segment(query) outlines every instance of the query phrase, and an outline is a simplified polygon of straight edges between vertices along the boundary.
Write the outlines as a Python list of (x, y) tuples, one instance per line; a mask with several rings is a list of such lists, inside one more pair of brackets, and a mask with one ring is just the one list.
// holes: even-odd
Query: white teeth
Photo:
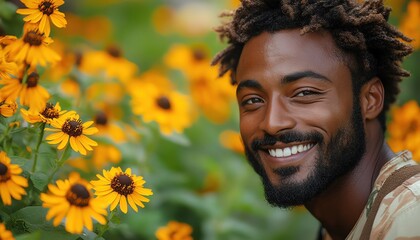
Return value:
[(292, 154), (296, 154), (298, 151), (298, 150), (297, 146), (293, 146), (291, 150)]
[(292, 153), (290, 148), (289, 147), (285, 147), (287, 148), (284, 148), (283, 153), (284, 151), (284, 157), (287, 157), (291, 155)]
[(287, 157), (299, 153), (307, 151), (313, 147), (315, 145), (311, 143), (309, 144), (302, 145), (304, 144), (297, 145), (290, 147), (286, 147), (282, 149), (270, 149), (268, 150), (269, 154), (273, 157), (281, 158), (282, 157)]
[(281, 149), (276, 149), (275, 153), (276, 151), (276, 157), (283, 157), (283, 150)]

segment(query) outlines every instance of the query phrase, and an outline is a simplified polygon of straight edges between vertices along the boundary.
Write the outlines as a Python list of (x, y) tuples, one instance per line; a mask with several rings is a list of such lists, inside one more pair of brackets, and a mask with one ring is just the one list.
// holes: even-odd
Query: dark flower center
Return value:
[(82, 135), (83, 131), (82, 121), (79, 119), (70, 118), (66, 120), (62, 127), (62, 131), (67, 134), (71, 136), (76, 137)]
[(32, 73), (28, 75), (27, 80), (27, 86), (28, 88), (35, 87), (37, 86), (39, 79), (39, 74), (35, 72), (32, 72)]
[(106, 51), (108, 52), (108, 54), (115, 58), (117, 58), (121, 57), (122, 54), (120, 49), (115, 46), (109, 46)]
[(53, 4), (48, 0), (46, 1), (41, 2), (38, 6), (39, 11), (49, 16), (50, 15), (54, 12), (55, 8), (54, 4)]
[(201, 61), (205, 59), (206, 57), (206, 53), (201, 49), (195, 48), (197, 49), (193, 49), (193, 58), (197, 61)]
[(96, 114), (95, 119), (95, 123), (99, 125), (106, 125), (108, 121), (108, 119), (105, 113), (104, 112), (100, 112)]
[(165, 110), (167, 110), (171, 109), (171, 104), (168, 98), (164, 96), (159, 97), (156, 101), (157, 105), (161, 108)]
[(31, 30), (26, 33), (23, 39), (24, 42), (30, 44), (32, 46), (40, 46), (42, 44), (43, 40), (43, 34), (38, 33), (38, 31)]
[(75, 205), (80, 207), (84, 207), (88, 205), (89, 205), (89, 201), (91, 196), (89, 192), (84, 185), (76, 183), (77, 184), (72, 185), (68, 192), (66, 194), (66, 198), (71, 205)]
[(46, 107), (41, 113), (41, 115), (45, 117), (46, 118), (50, 119), (54, 119), (59, 117), (59, 112), (54, 108), (53, 104), (49, 103), (48, 104), (47, 102)]
[(113, 190), (121, 195), (127, 196), (133, 193), (135, 186), (134, 187), (134, 182), (131, 177), (124, 173), (121, 173), (113, 178), (111, 182), (111, 187)]
[(4, 164), (0, 162), (0, 182), (5, 182), (10, 179), (10, 172), (8, 171), (8, 167)]

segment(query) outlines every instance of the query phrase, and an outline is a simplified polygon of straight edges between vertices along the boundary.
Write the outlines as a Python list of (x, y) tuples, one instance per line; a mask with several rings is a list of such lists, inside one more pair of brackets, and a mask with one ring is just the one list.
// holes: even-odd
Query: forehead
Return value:
[(326, 75), (340, 74), (336, 71), (349, 71), (344, 61), (345, 58), (341, 52), (336, 46), (334, 41), (328, 32), (307, 33), (301, 36), (299, 29), (284, 30), (273, 33), (266, 32), (252, 38), (245, 44), (240, 57), (236, 73), (236, 80), (239, 81), (245, 77), (255, 79), (252, 75), (263, 76), (260, 74), (267, 75), (286, 75), (289, 73), (309, 70)]

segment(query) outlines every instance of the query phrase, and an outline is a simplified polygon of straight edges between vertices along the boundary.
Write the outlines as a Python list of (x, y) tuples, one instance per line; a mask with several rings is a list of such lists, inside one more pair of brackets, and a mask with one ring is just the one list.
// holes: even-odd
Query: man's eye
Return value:
[(315, 91), (309, 90), (305, 90), (301, 91), (294, 96), (298, 97), (302, 97), (310, 95), (319, 95), (320, 93)]
[(259, 103), (262, 103), (263, 101), (263, 100), (259, 98), (253, 97), (254, 98), (250, 98), (244, 101), (243, 102), (242, 104), (243, 106), (248, 105)]

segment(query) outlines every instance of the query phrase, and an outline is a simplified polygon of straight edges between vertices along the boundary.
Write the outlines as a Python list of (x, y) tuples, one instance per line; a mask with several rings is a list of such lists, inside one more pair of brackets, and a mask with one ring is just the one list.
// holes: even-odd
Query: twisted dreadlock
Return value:
[[(359, 3), (354, 0), (241, 0), (242, 5), (236, 10), (222, 14), (222, 17), (230, 17), (231, 21), (216, 29), (222, 40), (228, 38), (228, 47), (217, 54), (213, 61), (213, 65), (220, 63), (220, 75), (224, 75), (227, 71), (235, 72), (244, 44), (253, 37), (265, 32), (273, 32), (286, 29), (300, 29), (301, 34), (323, 30), (330, 32), (336, 44), (341, 51), (355, 57), (357, 67), (351, 71), (358, 77), (353, 76), (353, 90), (360, 91), (360, 87), (374, 76), (379, 76), (384, 86), (385, 92), (384, 107), (379, 117), (382, 126), (385, 131), (385, 114), (389, 107), (396, 99), (399, 89), (398, 83), (410, 74), (401, 67), (401, 63), (404, 57), (410, 54), (413, 50), (406, 42), (412, 41), (387, 22), (391, 9), (384, 6), (382, 0), (369, 0)], [(235, 84), (234, 74), (231, 74), (232, 83)]]

